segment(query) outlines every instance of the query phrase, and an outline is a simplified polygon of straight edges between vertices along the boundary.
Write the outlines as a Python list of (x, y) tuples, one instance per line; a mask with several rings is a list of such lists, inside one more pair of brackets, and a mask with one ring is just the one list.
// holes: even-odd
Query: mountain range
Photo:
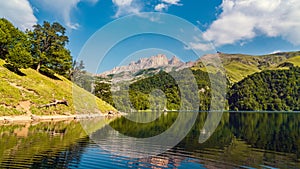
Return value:
[(121, 66), (97, 75), (99, 77), (106, 79), (113, 79), (114, 82), (127, 81), (139, 79), (151, 76), (163, 70), (164, 72), (177, 71), (186, 68), (199, 69), (205, 71), (209, 68), (215, 69), (212, 65), (216, 57), (219, 57), (222, 64), (220, 65), (225, 69), (228, 80), (232, 83), (235, 83), (243, 79), (249, 75), (265, 70), (286, 69), (292, 65), (296, 66), (300, 66), (300, 51), (294, 52), (282, 52), (273, 54), (263, 55), (257, 55), (257, 56), (242, 54), (228, 54), (219, 52), (214, 54), (208, 54), (203, 56), (199, 59), (195, 61), (184, 62), (174, 55), (170, 60), (166, 55), (162, 54), (157, 54), (156, 56), (152, 56), (148, 58), (141, 58), (137, 61), (134, 61), (127, 65)]
[(112, 75), (119, 74), (125, 72), (136, 73), (141, 70), (152, 69), (156, 69), (158, 68), (163, 69), (167, 71), (169, 71), (173, 69), (177, 69), (191, 66), (195, 63), (191, 62), (186, 62), (188, 63), (183, 62), (178, 58), (175, 56), (174, 56), (170, 59), (168, 59), (166, 55), (162, 54), (157, 54), (156, 56), (152, 56), (148, 58), (141, 58), (137, 61), (135, 62), (133, 61), (128, 65), (116, 67), (111, 70), (104, 72), (98, 75), (98, 76), (105, 77)]

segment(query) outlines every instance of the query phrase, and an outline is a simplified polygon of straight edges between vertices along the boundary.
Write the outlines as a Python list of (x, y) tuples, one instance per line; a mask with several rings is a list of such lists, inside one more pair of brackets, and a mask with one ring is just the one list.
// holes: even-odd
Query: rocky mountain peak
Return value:
[(169, 59), (169, 65), (178, 65), (184, 63), (180, 60), (175, 56), (174, 55), (171, 59), (170, 61)]
[(118, 74), (123, 72), (127, 72), (134, 73), (139, 71), (140, 70), (152, 68), (161, 68), (159, 67), (166, 68), (179, 67), (185, 64), (181, 60), (175, 56), (173, 56), (170, 60), (166, 55), (162, 54), (157, 54), (159, 55), (152, 56), (149, 58), (142, 58), (137, 61), (132, 61), (129, 65), (125, 66), (116, 67), (113, 69), (109, 71), (103, 72), (105, 73), (100, 74), (100, 76), (106, 76), (110, 74)]

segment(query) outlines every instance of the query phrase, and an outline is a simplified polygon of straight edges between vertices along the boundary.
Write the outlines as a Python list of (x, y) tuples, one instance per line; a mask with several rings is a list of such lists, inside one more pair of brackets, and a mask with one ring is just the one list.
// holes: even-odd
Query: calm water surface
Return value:
[[(73, 121), (63, 122), (48, 122), (32, 124), (0, 124), (0, 168), (300, 168), (300, 114), (292, 113), (224, 113), (221, 121), (218, 127), (209, 139), (202, 144), (198, 143), (200, 131), (205, 121), (207, 113), (200, 113), (193, 127), (185, 138), (173, 148), (165, 152), (158, 155), (144, 158), (132, 158), (114, 155), (109, 152), (104, 150), (97, 144), (93, 140), (89, 139), (80, 122)], [(86, 128), (89, 132), (99, 133), (106, 132), (109, 126), (117, 130), (116, 134), (122, 134), (133, 137), (142, 138), (158, 135), (167, 129), (173, 124), (179, 113), (169, 113), (163, 114), (156, 120), (150, 123), (143, 124), (131, 122), (123, 117), (115, 120), (109, 119), (100, 119), (88, 121), (94, 127)], [(135, 148), (131, 147), (122, 146), (122, 150), (129, 151)], [(158, 145), (149, 145), (153, 150), (160, 146)], [(113, 141), (106, 143), (113, 144)], [(100, 138), (104, 140), (110, 138)], [(129, 145), (131, 140), (127, 140)]]

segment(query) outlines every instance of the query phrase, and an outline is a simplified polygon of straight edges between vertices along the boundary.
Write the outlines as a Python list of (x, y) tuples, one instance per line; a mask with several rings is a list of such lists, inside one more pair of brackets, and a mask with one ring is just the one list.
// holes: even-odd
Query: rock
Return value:
[[(98, 76), (103, 77), (107, 77), (108, 75), (112, 75), (119, 74), (125, 72), (130, 72), (130, 74), (134, 74), (141, 70), (152, 68), (158, 68), (163, 67), (166, 69), (174, 67), (185, 67), (185, 63), (175, 56), (174, 56), (169, 60), (166, 55), (162, 54), (158, 54), (158, 55), (150, 57), (151, 58), (142, 58), (135, 62), (134, 61), (129, 64), (130, 65), (117, 67), (109, 71), (104, 72), (98, 75)], [(190, 62), (189, 65), (193, 63), (194, 62)]]

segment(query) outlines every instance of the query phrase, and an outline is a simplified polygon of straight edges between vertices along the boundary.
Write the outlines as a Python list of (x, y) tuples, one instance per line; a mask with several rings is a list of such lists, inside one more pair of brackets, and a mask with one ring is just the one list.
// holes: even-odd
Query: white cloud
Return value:
[(92, 4), (96, 4), (99, 0), (50, 0), (35, 0), (37, 4), (38, 3), (43, 5), (42, 6), (44, 9), (49, 11), (58, 17), (62, 19), (67, 27), (73, 29), (78, 29), (78, 27), (81, 26), (77, 23), (73, 23), (71, 13), (74, 8), (76, 8), (78, 3), (81, 2), (87, 2)]
[(162, 2), (169, 4), (176, 5), (181, 5), (179, 4), (180, 0), (162, 0)]
[(155, 11), (159, 11), (160, 12), (166, 10), (171, 6), (173, 5), (180, 6), (183, 4), (180, 4), (180, 0), (161, 0), (161, 3), (157, 4), (154, 9)]
[(160, 12), (166, 9), (168, 9), (168, 5), (167, 5), (163, 3), (159, 3), (161, 4), (157, 4), (155, 7), (155, 11), (160, 11)]
[(37, 22), (37, 18), (34, 16), (32, 7), (31, 7), (29, 2), (27, 1), (29, 0), (0, 0), (0, 17), (3, 17), (7, 19), (12, 22), (15, 26), (22, 30), (31, 29), (33, 25), (35, 25)]
[(113, 3), (118, 6), (130, 6), (133, 0), (112, 0)]
[(132, 0), (112, 0), (113, 4), (115, 5), (117, 9), (116, 13), (114, 17), (118, 18), (118, 17), (129, 14), (137, 14), (141, 11), (141, 7), (136, 1)]
[(281, 50), (276, 50), (274, 51), (268, 54), (274, 54), (282, 52)]
[(185, 46), (184, 49), (189, 50), (195, 50), (208, 51), (214, 49), (212, 45), (211, 44), (196, 42), (191, 42), (190, 41), (189, 46)]
[[(114, 4), (116, 8), (116, 12), (114, 16), (116, 18), (129, 14), (141, 14), (141, 11), (145, 8), (143, 7), (148, 6), (152, 3), (151, 2), (147, 2), (140, 0), (112, 0), (113, 5)], [(160, 11), (161, 12), (168, 9), (170, 6), (175, 5), (180, 6), (183, 4), (180, 4), (180, 0), (160, 0), (159, 3), (154, 6), (154, 10), (156, 11)]]
[(204, 39), (214, 42), (215, 45), (219, 46), (227, 44), (232, 44), (241, 41), (249, 40), (255, 37), (260, 35), (264, 35), (270, 37), (281, 37), (286, 40), (296, 45), (300, 45), (300, 1), (294, 0), (224, 0), (221, 6), (222, 12), (216, 21), (212, 23), (203, 35)]

